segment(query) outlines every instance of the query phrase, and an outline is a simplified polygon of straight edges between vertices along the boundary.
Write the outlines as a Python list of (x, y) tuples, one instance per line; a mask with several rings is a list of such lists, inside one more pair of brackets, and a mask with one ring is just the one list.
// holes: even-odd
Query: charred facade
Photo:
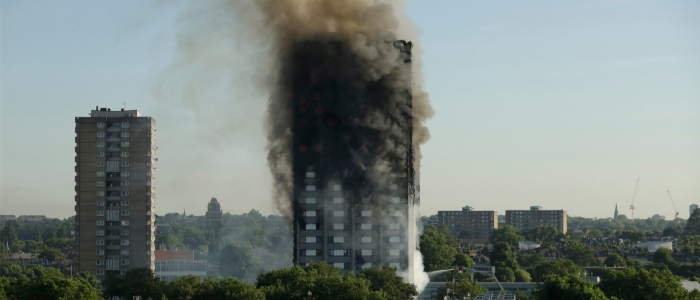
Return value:
[(412, 257), (416, 246), (414, 226), (415, 179), (412, 131), (413, 117), (410, 85), (411, 43), (402, 41), (386, 41), (386, 49), (392, 53), (384, 54), (393, 70), (372, 78), (366, 55), (357, 55), (357, 50), (346, 42), (330, 39), (321, 39), (296, 43), (288, 54), (285, 73), (289, 86), (292, 117), (291, 133), (293, 186), (292, 198), (294, 234), (294, 264), (305, 265), (311, 262), (324, 261), (348, 272), (368, 267), (389, 265), (412, 275)]

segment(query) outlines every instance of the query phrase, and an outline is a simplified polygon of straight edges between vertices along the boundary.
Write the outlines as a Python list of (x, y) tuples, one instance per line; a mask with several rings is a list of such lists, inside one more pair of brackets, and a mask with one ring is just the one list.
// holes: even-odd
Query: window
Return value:
[(316, 191), (316, 186), (314, 185), (307, 185), (306, 187), (306, 191)]
[(121, 132), (121, 137), (124, 138), (128, 138), (130, 137), (130, 133), (128, 132)]
[(333, 229), (336, 230), (344, 230), (344, 224), (342, 223), (336, 223), (334, 224), (333, 225)]
[(390, 185), (390, 189), (393, 190), (397, 190), (398, 188), (399, 187), (395, 184), (391, 184), (393, 185)]
[(128, 206), (130, 205), (129, 201), (121, 201), (120, 204), (122, 206)]
[(337, 210), (339, 211), (334, 211), (333, 214), (334, 217), (342, 217), (346, 214), (345, 213), (344, 211)]
[(112, 123), (111, 126), (113, 128), (120, 128), (121, 126), (121, 124), (119, 123)]
[(102, 122), (98, 122), (97, 124), (97, 128), (103, 128), (105, 127), (105, 123)]
[(345, 268), (345, 263), (333, 263), (333, 266), (338, 268), (343, 269)]
[(106, 274), (104, 272), (104, 270), (96, 270), (96, 275), (102, 275)]
[(121, 157), (129, 157), (129, 152), (121, 152)]
[(127, 274), (127, 270), (120, 270), (120, 275), (126, 275)]
[(400, 254), (400, 250), (389, 250), (389, 256), (399, 256)]
[(316, 256), (317, 254), (317, 250), (303, 249), (305, 250), (301, 250), (301, 255), (304, 256)]
[(302, 198), (300, 199), (301, 203), (314, 204), (318, 203), (316, 202), (316, 198)]
[(340, 236), (341, 237), (332, 237), (332, 242), (335, 243), (344, 243), (344, 237)]
[(123, 122), (121, 125), (121, 127), (125, 128), (129, 128), (130, 126), (131, 125), (127, 122)]
[(97, 206), (105, 206), (105, 202), (103, 201), (97, 201)]
[(300, 237), (301, 243), (321, 243), (321, 238), (316, 236), (311, 236), (307, 237)]
[(104, 191), (97, 191), (96, 194), (96, 196), (103, 196), (105, 195)]
[(124, 246), (129, 246), (129, 240), (121, 240), (121, 245)]
[(105, 136), (105, 132), (97, 132), (96, 136), (99, 138), (104, 138)]
[(365, 249), (361, 250), (361, 256), (372, 256), (372, 250), (370, 249)]
[(309, 178), (314, 178), (315, 176), (315, 172), (306, 172), (306, 177)]
[(317, 212), (315, 211), (304, 211), (303, 214), (304, 216), (309, 217), (315, 217), (317, 216)]
[(104, 216), (104, 211), (102, 211), (98, 210), (97, 212), (96, 210), (96, 216)]
[(153, 184), (150, 182), (151, 181), (147, 182), (146, 183), (147, 186), (151, 186)]
[(329, 255), (332, 256), (347, 256), (348, 252), (348, 250), (338, 249), (334, 249), (336, 250), (329, 250)]
[(119, 220), (119, 211), (117, 210), (107, 210), (107, 215), (106, 219), (109, 221), (114, 221)]
[(344, 202), (344, 198), (340, 197), (336, 197), (333, 199), (333, 203), (336, 204), (342, 204)]
[(96, 263), (98, 265), (104, 265), (104, 260), (97, 260)]
[(392, 230), (396, 230), (400, 229), (400, 228), (398, 223), (390, 223), (389, 225), (389, 229)]
[(315, 224), (306, 224), (305, 229), (308, 230), (315, 230), (317, 229), (317, 225)]
[(110, 259), (106, 261), (106, 269), (109, 270), (118, 270), (119, 268), (119, 260), (114, 259)]
[(398, 211), (394, 211), (390, 212), (390, 216), (402, 216), (402, 212), (397, 210)]
[(105, 155), (105, 153), (103, 152), (97, 152), (96, 155), (98, 157), (104, 157)]
[(389, 243), (399, 243), (400, 241), (400, 237), (396, 236), (392, 236), (390, 237), (389, 238)]
[(129, 177), (129, 171), (122, 171), (121, 174), (122, 177)]
[(399, 202), (399, 197), (391, 197), (390, 200), (390, 202), (394, 204), (398, 204)]
[(121, 212), (121, 216), (129, 216), (129, 211), (122, 210)]
[(395, 263), (390, 263), (389, 266), (395, 268), (399, 269), (400, 267), (400, 263), (399, 263), (393, 262)]
[(130, 255), (129, 254), (129, 250), (121, 250), (121, 255), (126, 256)]
[(121, 147), (129, 147), (130, 143), (128, 142), (121, 142)]
[(364, 236), (366, 237), (361, 237), (360, 242), (363, 243), (371, 243), (372, 241), (372, 237), (370, 236)]
[(129, 221), (127, 220), (122, 220), (121, 222), (121, 226), (129, 226)]
[(361, 216), (364, 217), (370, 217), (372, 216), (372, 212), (369, 210), (362, 210), (361, 212)]
[(104, 221), (102, 220), (97, 220), (96, 223), (97, 226), (104, 226)]
[(360, 229), (363, 230), (371, 230), (372, 228), (372, 224), (370, 223), (362, 223), (364, 224), (360, 224)]
[(130, 162), (126, 161), (122, 161), (121, 164), (122, 167), (128, 167), (130, 166)]
[(118, 172), (119, 170), (119, 163), (121, 162), (115, 161), (108, 161), (107, 164), (107, 171), (112, 172)]
[(129, 265), (129, 260), (121, 260), (121, 265)]
[(105, 172), (96, 172), (96, 176), (99, 177), (105, 177)]
[(121, 235), (126, 236), (130, 235), (129, 234), (129, 230), (122, 230), (121, 233)]
[(128, 191), (121, 191), (121, 196), (129, 196), (130, 192)]
[(97, 145), (96, 146), (100, 148), (104, 148), (105, 147), (105, 143), (103, 142), (97, 142)]
[(96, 245), (100, 246), (104, 245), (104, 240), (96, 240)]
[(97, 230), (96, 233), (97, 236), (104, 236), (104, 230)]
[(103, 167), (105, 166), (105, 162), (101, 161), (97, 161), (99, 162), (96, 162), (96, 166), (99, 167)]
[(337, 184), (334, 184), (333, 186), (333, 190), (336, 191), (340, 191), (341, 189), (341, 185)]
[(104, 254), (104, 250), (96, 250), (96, 255), (99, 256), (103, 256)]

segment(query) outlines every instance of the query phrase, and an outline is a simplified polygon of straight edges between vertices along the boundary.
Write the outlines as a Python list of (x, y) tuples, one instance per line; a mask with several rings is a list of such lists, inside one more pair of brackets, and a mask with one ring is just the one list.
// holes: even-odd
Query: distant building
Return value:
[(186, 276), (197, 276), (203, 279), (207, 276), (207, 262), (200, 260), (194, 260), (194, 250), (155, 250), (155, 277), (170, 282), (174, 281), (176, 278)]
[(22, 215), (18, 217), (17, 220), (28, 222), (42, 222), (47, 218), (43, 215)]
[(216, 198), (211, 198), (211, 199), (208, 205), (206, 215), (207, 225), (211, 227), (218, 226), (221, 224), (223, 215), (222, 210), (218, 201)]
[(566, 233), (567, 231), (567, 212), (564, 210), (542, 210), (542, 206), (531, 206), (529, 210), (506, 210), (506, 225), (510, 225), (515, 227), (522, 231), (529, 230), (539, 226), (552, 226), (561, 232)]
[(640, 242), (634, 245), (638, 248), (643, 248), (647, 249), (650, 253), (654, 253), (655, 252), (659, 249), (661, 248), (665, 248), (669, 250), (669, 251), (673, 251), (673, 242), (669, 241), (649, 241), (645, 242)]
[(16, 219), (15, 215), (0, 215), (0, 221), (4, 222), (5, 221), (16, 220)]
[[(489, 237), (490, 232), (497, 228), (498, 228), (498, 211), (475, 211), (471, 206), (464, 206), (461, 211), (438, 211), (437, 217), (438, 225), (444, 225), (448, 227), (452, 233), (456, 236), (480, 239), (485, 239)], [(464, 232), (468, 236), (462, 236)]]
[(614, 213), (614, 220), (617, 220), (618, 218), (618, 208), (616, 203)]
[(689, 207), (689, 216), (692, 216), (693, 212), (698, 209), (698, 204), (691, 204)]
[(664, 221), (665, 219), (665, 215), (655, 214), (652, 216), (652, 220), (657, 221)]

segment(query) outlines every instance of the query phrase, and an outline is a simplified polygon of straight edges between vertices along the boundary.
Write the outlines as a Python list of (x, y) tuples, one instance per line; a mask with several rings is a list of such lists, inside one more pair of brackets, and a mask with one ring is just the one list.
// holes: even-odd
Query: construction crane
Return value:
[(635, 187), (633, 198), (633, 201), (631, 205), (630, 205), (632, 221), (634, 222), (635, 218), (634, 217), (634, 210), (635, 208), (634, 203), (636, 198), (636, 194), (638, 186), (639, 180), (639, 176), (638, 178)]
[(678, 220), (679, 213), (675, 206), (675, 204), (673, 200), (669, 190), (667, 190), (667, 192), (672, 203), (675, 213), (675, 217), (674, 221), (675, 225), (675, 228), (678, 228), (679, 226), (679, 218)]

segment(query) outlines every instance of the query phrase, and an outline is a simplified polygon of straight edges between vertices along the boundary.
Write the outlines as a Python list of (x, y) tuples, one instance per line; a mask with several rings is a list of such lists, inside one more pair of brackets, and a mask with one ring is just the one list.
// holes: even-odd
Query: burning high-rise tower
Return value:
[[(358, 56), (346, 42), (327, 37), (299, 43), (292, 47), (288, 58), (288, 73), (292, 118), (291, 132), (293, 188), (292, 194), (293, 222), (295, 238), (294, 264), (304, 265), (310, 262), (324, 261), (348, 271), (358, 271), (365, 267), (389, 265), (412, 275), (412, 256), (416, 247), (413, 210), (415, 199), (412, 132), (413, 116), (410, 83), (411, 42), (386, 40), (384, 48), (395, 53), (389, 56), (394, 70), (376, 78), (366, 77), (369, 64), (365, 58)], [(406, 81), (410, 84), (397, 85), (395, 81)]]

